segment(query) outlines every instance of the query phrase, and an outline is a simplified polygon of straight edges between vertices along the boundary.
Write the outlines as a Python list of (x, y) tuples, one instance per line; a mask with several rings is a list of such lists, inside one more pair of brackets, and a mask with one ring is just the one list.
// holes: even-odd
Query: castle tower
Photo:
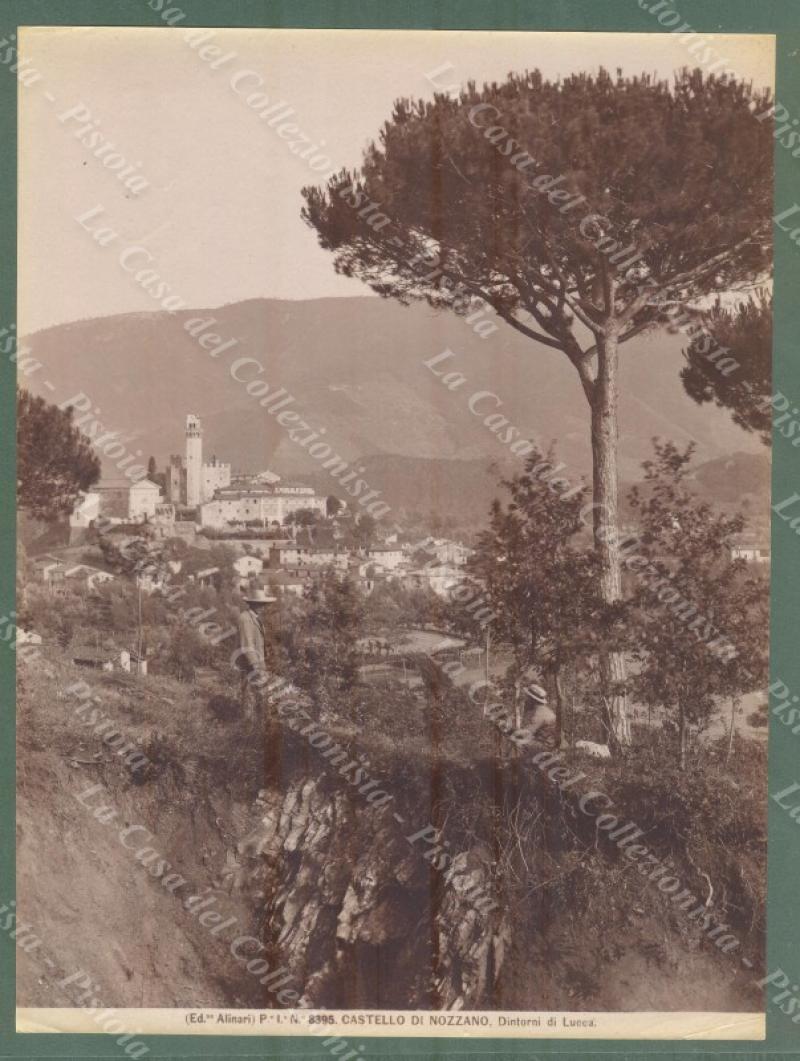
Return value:
[(197, 507), (201, 501), (202, 459), (202, 429), (199, 417), (193, 414), (188, 414), (186, 420), (186, 504), (190, 507)]
[(184, 503), (182, 484), (183, 474), (183, 460), (181, 455), (170, 455), (170, 462), (166, 470), (166, 501), (176, 505)]

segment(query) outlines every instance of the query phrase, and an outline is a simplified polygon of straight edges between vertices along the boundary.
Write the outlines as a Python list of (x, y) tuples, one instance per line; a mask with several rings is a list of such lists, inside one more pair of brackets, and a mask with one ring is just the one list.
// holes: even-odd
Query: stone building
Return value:
[(196, 507), (202, 502), (202, 427), (199, 417), (193, 414), (188, 414), (186, 420), (186, 505), (192, 508)]

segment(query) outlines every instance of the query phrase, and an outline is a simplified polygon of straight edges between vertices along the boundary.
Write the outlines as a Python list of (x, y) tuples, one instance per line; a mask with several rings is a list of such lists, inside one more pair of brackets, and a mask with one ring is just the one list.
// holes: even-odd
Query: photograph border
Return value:
[[(669, 32), (635, 0), (459, 0), (368, 0), (298, 0), (269, 6), (262, 0), (169, 0), (189, 16), (179, 28), (210, 27), (637, 32)], [(365, 1057), (582, 1057), (614, 1054), (619, 1057), (724, 1056), (747, 1058), (800, 1054), (800, 1029), (771, 1002), (766, 990), (767, 1038), (765, 1042), (557, 1040), (355, 1038), (366, 1044)], [(800, 983), (800, 920), (796, 908), (800, 858), (800, 824), (775, 797), (800, 778), (800, 758), (795, 738), (769, 716), (769, 823), (767, 972), (784, 969), (792, 984)], [(800, 5), (794, 0), (675, 0), (671, 4), (699, 32), (776, 35), (776, 99), (800, 119)], [(772, 524), (771, 683), (779, 680), (800, 694), (800, 653), (796, 645), (800, 621), (800, 532), (779, 516)], [(17, 80), (7, 67), (0, 65), (0, 283), (1, 327), (16, 321), (17, 210)], [(0, 0), (0, 41), (27, 25), (68, 25), (166, 27), (147, 0)], [(0, 933), (0, 1057), (120, 1058), (124, 1055), (108, 1036), (97, 1034), (18, 1034), (15, 1030), (15, 945), (6, 933)], [(777, 223), (773, 226), (775, 267), (773, 389), (800, 406), (800, 359), (794, 351), (800, 272), (800, 242)], [(0, 845), (0, 906), (15, 898), (14, 823), (15, 656), (8, 641), (0, 643)], [(143, 1036), (153, 1058), (194, 1057), (330, 1058), (318, 1037), (169, 1036)], [(0, 458), (7, 471), (0, 482), (0, 608), (5, 616), (14, 609), (16, 551), (14, 479), (15, 365), (5, 356), (0, 363)], [(776, 434), (772, 452), (772, 505), (800, 491), (800, 453)], [(775, 218), (800, 201), (800, 160), (775, 140)]]

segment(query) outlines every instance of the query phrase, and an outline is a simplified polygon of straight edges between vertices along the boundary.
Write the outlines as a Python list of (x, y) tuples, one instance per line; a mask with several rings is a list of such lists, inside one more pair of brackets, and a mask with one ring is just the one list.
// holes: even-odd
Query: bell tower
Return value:
[(186, 504), (190, 507), (197, 507), (201, 501), (202, 453), (202, 427), (199, 417), (193, 414), (188, 414), (186, 420)]

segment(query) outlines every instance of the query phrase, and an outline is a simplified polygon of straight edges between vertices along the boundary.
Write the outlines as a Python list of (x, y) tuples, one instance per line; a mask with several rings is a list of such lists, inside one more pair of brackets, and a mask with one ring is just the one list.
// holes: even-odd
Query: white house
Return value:
[(461, 543), (443, 540), (436, 544), (433, 550), (437, 558), (440, 562), (453, 564), (461, 566), (466, 563), (473, 551)]
[(282, 594), (292, 594), (298, 597), (303, 597), (308, 580), (286, 571), (277, 571), (270, 574), (266, 588), (267, 592), (272, 590)]
[(415, 543), (408, 543), (403, 550), (410, 555), (416, 552), (422, 551), (435, 556), (439, 563), (461, 565), (465, 564), (474, 551), (461, 543), (452, 541), (448, 539), (429, 537)]
[(317, 495), (312, 487), (291, 484), (278, 486), (273, 486), (263, 482), (237, 480), (232, 486), (218, 489), (213, 498), (200, 506), (200, 520), (202, 525), (219, 529), (229, 524), (260, 522), (264, 526), (274, 523), (283, 524), (287, 515), (306, 508), (324, 515), (326, 502), (325, 498)]
[(91, 491), (79, 496), (69, 520), (70, 528), (81, 529), (88, 528), (93, 521), (97, 520), (100, 514), (100, 495), (95, 491)]
[(446, 565), (433, 566), (416, 569), (403, 576), (403, 583), (409, 588), (419, 588), (427, 586), (439, 596), (446, 597), (465, 578), (463, 569), (459, 567)]
[(730, 551), (731, 559), (742, 559), (749, 563), (755, 563), (766, 564), (770, 562), (770, 545), (768, 537), (761, 538), (752, 533), (743, 533), (733, 543)]
[(206, 587), (213, 585), (215, 581), (215, 576), (219, 576), (220, 571), (218, 566), (214, 566), (198, 571), (195, 576), (194, 576), (199, 585)]
[(129, 494), (129, 518), (133, 520), (140, 520), (154, 518), (157, 510), (162, 501), (161, 488), (146, 478), (130, 485)]
[(282, 542), (274, 545), (270, 551), (270, 565), (274, 568), (285, 568), (305, 566), (311, 566), (320, 568), (330, 566), (337, 570), (346, 570), (349, 562), (348, 553), (334, 546), (326, 546), (302, 545), (296, 542), (288, 543)]
[(154, 518), (157, 510), (162, 501), (161, 489), (147, 478), (134, 483), (124, 478), (117, 479), (101, 479), (92, 490), (98, 497), (98, 514), (104, 517), (140, 521)]
[(346, 570), (349, 562), (349, 556), (346, 552), (332, 546), (312, 546), (308, 552), (308, 562), (317, 567), (325, 567), (330, 566), (337, 570)]
[(235, 570), (241, 579), (248, 579), (253, 576), (260, 574), (263, 569), (264, 563), (261, 557), (249, 555), (244, 555), (239, 557), (234, 561), (233, 566)]
[(365, 558), (379, 565), (388, 571), (396, 571), (406, 560), (402, 547), (396, 544), (382, 544), (369, 547), (363, 551)]
[(310, 551), (310, 546), (302, 546), (292, 542), (281, 541), (280, 543), (272, 543), (269, 552), (270, 566), (277, 568), (295, 567), (308, 562)]
[(145, 570), (136, 575), (136, 584), (143, 592), (149, 595), (153, 593), (157, 590), (162, 590), (167, 586), (167, 581), (164, 574), (158, 573), (154, 570)]
[(143, 654), (140, 655), (136, 649), (126, 650), (124, 649), (119, 652), (119, 665), (123, 671), (136, 674), (143, 676), (147, 675), (148, 669), (148, 664), (147, 657)]

